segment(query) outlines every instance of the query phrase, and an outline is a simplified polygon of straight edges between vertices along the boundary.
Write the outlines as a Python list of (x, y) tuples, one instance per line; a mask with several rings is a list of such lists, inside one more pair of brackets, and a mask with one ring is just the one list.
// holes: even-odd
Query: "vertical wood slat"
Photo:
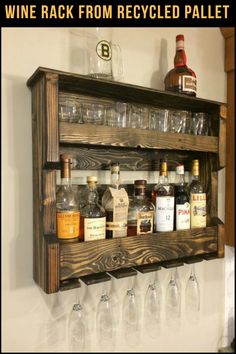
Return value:
[(56, 170), (50, 170), (48, 171), (43, 171), (43, 231), (44, 235), (55, 234), (56, 234)]
[(219, 223), (218, 226), (218, 258), (224, 258), (224, 253), (225, 237), (225, 225), (223, 223)]
[(218, 172), (211, 172), (211, 191), (210, 198), (211, 202), (210, 207), (210, 217), (211, 219), (219, 217), (218, 216)]
[(226, 126), (227, 110), (226, 105), (222, 105), (220, 108), (219, 134), (219, 164), (220, 168), (222, 168), (226, 166)]
[(54, 162), (59, 161), (59, 143), (58, 120), (58, 74), (50, 73), (45, 73), (45, 101), (46, 99), (45, 106), (46, 113), (45, 126), (45, 136), (46, 140), (45, 149), (45, 162)]
[(59, 291), (60, 283), (59, 272), (60, 274), (59, 253), (59, 243), (57, 237), (54, 235), (47, 235), (44, 237), (45, 241), (45, 252), (47, 256), (46, 257), (46, 270), (45, 274), (46, 280), (46, 285), (45, 290), (47, 294), (54, 293), (58, 291)]

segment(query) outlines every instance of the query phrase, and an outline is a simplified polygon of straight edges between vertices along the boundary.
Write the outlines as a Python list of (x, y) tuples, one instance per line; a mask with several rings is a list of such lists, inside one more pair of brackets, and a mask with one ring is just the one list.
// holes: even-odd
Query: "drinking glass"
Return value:
[(160, 331), (160, 325), (161, 303), (161, 287), (156, 275), (154, 275), (154, 279), (152, 283), (149, 284), (146, 292), (145, 299), (144, 307), (145, 321), (145, 327), (147, 331), (150, 336), (155, 337), (157, 332), (158, 334)]
[(70, 351), (74, 352), (72, 351), (78, 352), (83, 351), (85, 342), (85, 331), (86, 333), (85, 325), (85, 321), (84, 317), (83, 308), (80, 302), (79, 298), (73, 306), (69, 317), (68, 328), (68, 343)]
[(182, 118), (181, 111), (177, 110), (170, 110), (169, 113), (169, 132), (174, 133), (181, 133), (182, 127), (182, 122), (183, 122)]
[(101, 125), (105, 123), (105, 105), (104, 105), (100, 103), (96, 103), (89, 101), (82, 103), (82, 110), (84, 123), (92, 124)]
[(191, 134), (191, 119), (192, 121), (191, 112), (189, 111), (181, 111), (182, 125), (181, 129), (181, 133), (186, 134)]
[(194, 263), (191, 268), (191, 272), (186, 285), (185, 298), (185, 304), (186, 314), (189, 321), (193, 322), (197, 322), (198, 318), (199, 318), (200, 308), (200, 289), (198, 281), (195, 272), (195, 270)]
[(99, 345), (103, 348), (110, 348), (112, 344), (114, 339), (113, 318), (113, 313), (111, 304), (110, 299), (107, 293), (105, 291), (101, 296), (100, 300), (97, 307), (96, 318), (96, 326), (97, 338)]
[(181, 307), (181, 296), (179, 287), (178, 287), (176, 279), (174, 274), (174, 270), (171, 270), (171, 277), (167, 287), (166, 296), (166, 316), (167, 324), (171, 327), (173, 326), (178, 327), (179, 323), (180, 323)]
[(208, 135), (209, 129), (209, 115), (203, 112), (194, 112), (192, 116), (192, 134), (197, 135)]
[(149, 125), (148, 108), (146, 107), (141, 106), (132, 104), (130, 107), (129, 114), (129, 121), (127, 125), (132, 128), (148, 129)]
[(73, 103), (68, 101), (64, 104), (59, 104), (59, 120), (61, 121), (74, 123), (83, 123), (83, 120), (81, 106), (80, 104)]
[(149, 113), (149, 129), (163, 132), (167, 132), (168, 131), (169, 121), (169, 110), (160, 108), (150, 108)]
[(123, 303), (122, 314), (122, 318), (124, 334), (127, 342), (129, 344), (132, 346), (136, 345), (139, 333), (139, 311), (135, 293), (133, 286), (132, 288), (128, 289), (125, 296)]

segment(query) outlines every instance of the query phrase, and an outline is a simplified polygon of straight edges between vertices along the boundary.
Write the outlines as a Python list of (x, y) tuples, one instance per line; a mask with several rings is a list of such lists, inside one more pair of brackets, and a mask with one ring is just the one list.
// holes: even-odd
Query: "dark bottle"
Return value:
[(189, 196), (185, 182), (184, 177), (184, 166), (179, 164), (176, 168), (176, 173), (179, 177), (179, 181), (177, 185), (175, 187), (175, 229), (178, 230), (190, 229), (190, 209)]
[(174, 60), (174, 68), (168, 72), (164, 80), (165, 88), (166, 91), (170, 91), (188, 95), (191, 96), (196, 96), (196, 90), (197, 80), (194, 71), (190, 69), (187, 65), (187, 61), (185, 52), (184, 47), (184, 36), (181, 34), (176, 36), (176, 52)]
[(143, 235), (148, 234), (153, 232), (154, 210), (154, 205), (147, 199), (146, 194), (146, 180), (136, 180), (134, 184), (134, 199), (130, 202), (128, 216), (128, 236)]

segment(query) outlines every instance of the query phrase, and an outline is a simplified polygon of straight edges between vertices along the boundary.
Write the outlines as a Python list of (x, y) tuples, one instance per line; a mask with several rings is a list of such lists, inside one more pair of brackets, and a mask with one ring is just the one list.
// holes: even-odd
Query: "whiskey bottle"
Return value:
[(111, 238), (123, 237), (127, 236), (127, 224), (128, 212), (129, 200), (128, 195), (125, 189), (121, 187), (120, 180), (120, 168), (118, 163), (111, 163), (111, 179), (110, 186), (107, 188), (102, 197), (102, 205), (105, 210), (106, 214), (106, 238), (110, 239)]
[(128, 236), (143, 235), (148, 234), (153, 232), (154, 210), (154, 205), (147, 199), (146, 194), (146, 186), (147, 180), (136, 180), (134, 183), (134, 199), (130, 202), (128, 216)]
[(98, 203), (99, 196), (97, 190), (97, 176), (87, 176), (87, 195), (84, 194), (85, 201), (81, 204), (85, 205), (81, 209), (81, 239), (84, 241), (90, 241), (102, 239), (105, 239), (105, 230), (106, 222), (105, 211), (103, 207)]
[(178, 230), (190, 229), (190, 209), (189, 196), (185, 182), (184, 177), (184, 165), (178, 165), (176, 168), (176, 175), (179, 176), (179, 181), (177, 185), (175, 187), (175, 229)]
[(174, 59), (174, 68), (169, 71), (166, 76), (164, 80), (165, 88), (166, 91), (170, 91), (179, 93), (191, 96), (196, 96), (196, 90), (197, 80), (194, 71), (190, 69), (187, 65), (187, 61), (185, 52), (184, 47), (184, 36), (181, 34), (176, 36), (176, 53)]
[(189, 187), (190, 197), (190, 212), (191, 228), (204, 227), (206, 227), (206, 194), (204, 191), (203, 185), (201, 183), (199, 179), (199, 160), (193, 160), (192, 163), (192, 181)]
[(156, 195), (156, 199), (155, 222), (155, 227), (157, 232), (173, 231), (174, 227), (174, 188), (168, 181), (168, 175), (167, 162), (161, 161), (159, 181), (159, 185), (157, 186)]
[(71, 241), (78, 240), (80, 233), (79, 234), (80, 226), (80, 214), (77, 197), (75, 192), (72, 187), (71, 180), (71, 156), (66, 154), (60, 155), (61, 169), (61, 184), (57, 192), (56, 197), (56, 210), (57, 232), (57, 237), (61, 240), (67, 241)]

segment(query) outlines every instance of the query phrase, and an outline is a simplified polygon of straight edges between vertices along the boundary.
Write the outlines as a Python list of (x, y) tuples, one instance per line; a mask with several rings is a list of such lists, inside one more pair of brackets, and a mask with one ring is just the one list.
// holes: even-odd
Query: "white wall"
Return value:
[[(76, 295), (75, 290), (49, 295), (44, 294), (32, 280), (32, 172), (31, 95), (26, 85), (26, 81), (38, 66), (83, 73), (83, 67), (79, 67), (81, 56), (80, 36), (76, 28), (76, 35), (66, 28), (3, 28), (2, 33), (2, 104), (2, 160), (3, 182), (2, 240), (3, 338), (3, 352), (30, 352), (67, 351), (66, 328), (68, 315)], [(160, 329), (154, 328), (154, 338), (143, 327), (134, 346), (129, 346), (125, 341), (120, 323), (120, 310), (123, 297), (132, 279), (128, 278), (87, 287), (83, 285), (79, 292), (85, 309), (89, 333), (88, 332), (85, 351), (99, 351), (94, 324), (96, 307), (104, 286), (111, 286), (111, 297), (113, 302), (117, 332), (117, 340), (113, 347), (107, 347), (107, 351), (194, 352), (215, 352), (223, 336), (227, 335), (228, 312), (224, 309), (228, 300), (227, 310), (231, 308), (233, 283), (225, 275), (225, 261), (228, 268), (228, 274), (232, 274), (234, 254), (230, 249), (228, 253), (229, 260), (222, 259), (196, 264), (196, 271), (201, 289), (201, 315), (198, 323), (188, 323), (182, 306), (182, 319), (180, 327), (172, 331), (165, 323), (164, 302), (162, 308), (162, 321)], [(163, 89), (163, 79), (165, 74), (172, 66), (175, 49), (175, 34), (185, 33), (188, 63), (196, 72), (198, 80), (198, 97), (221, 101), (226, 101), (226, 77), (224, 71), (224, 42), (218, 28), (115, 28), (113, 32), (114, 41), (120, 45), (123, 51), (124, 69), (124, 81), (130, 83), (159, 89)], [(147, 286), (154, 274), (140, 275), (135, 278), (135, 288), (140, 304), (140, 313), (142, 325), (143, 301)], [(224, 220), (224, 170), (220, 174), (219, 198), (220, 196), (219, 215)], [(190, 272), (190, 266), (179, 267), (179, 274), (182, 284), (182, 301), (184, 306), (184, 294), (185, 284)], [(158, 274), (162, 285), (163, 298), (165, 299), (165, 289), (170, 277), (170, 271), (162, 269)], [(229, 291), (225, 293), (225, 283)]]

